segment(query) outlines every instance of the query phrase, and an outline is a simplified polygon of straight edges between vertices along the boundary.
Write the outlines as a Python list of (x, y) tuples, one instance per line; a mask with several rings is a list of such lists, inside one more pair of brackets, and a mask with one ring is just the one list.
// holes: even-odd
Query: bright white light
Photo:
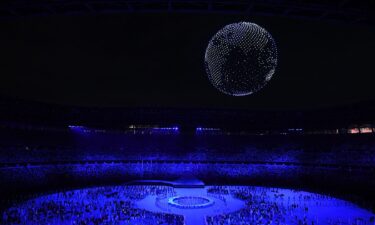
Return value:
[(217, 89), (226, 94), (234, 96), (243, 96), (252, 94), (264, 87), (274, 74), (277, 63), (277, 50), (276, 45), (271, 35), (263, 28), (254, 23), (244, 22), (240, 22), (227, 25), (216, 33), (209, 42), (205, 55), (205, 65), (209, 80)]

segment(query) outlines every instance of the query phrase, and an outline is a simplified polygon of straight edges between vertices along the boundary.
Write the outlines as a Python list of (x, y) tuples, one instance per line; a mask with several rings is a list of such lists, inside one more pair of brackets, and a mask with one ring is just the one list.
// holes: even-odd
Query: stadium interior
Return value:
[[(231, 1), (177, 0), (40, 1), (17, 0), (0, 2), (0, 67), (0, 223), (9, 224), (266, 224), (375, 224), (375, 101), (373, 64), (375, 45), (375, 1), (336, 0), (332, 1), (310, 0)], [(273, 35), (278, 47), (278, 64), (274, 76), (263, 89), (249, 96), (235, 97), (222, 94), (209, 84), (204, 68), (204, 51), (211, 36), (226, 24), (240, 21), (252, 21), (264, 26)]]

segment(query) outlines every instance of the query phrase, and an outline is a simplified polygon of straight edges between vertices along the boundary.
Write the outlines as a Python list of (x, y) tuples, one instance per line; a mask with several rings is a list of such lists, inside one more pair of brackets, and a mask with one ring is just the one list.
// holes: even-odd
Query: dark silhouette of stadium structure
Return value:
[(126, 13), (157, 13), (161, 12), (182, 13), (217, 13), (246, 15), (265, 16), (278, 16), (303, 19), (308, 20), (317, 20), (356, 24), (374, 25), (374, 2), (369, 0), (364, 1), (346, 0), (322, 1), (315, 1), (305, 0), (301, 1), (285, 0), (280, 1), (276, 0), (267, 1), (255, 0), (247, 1), (233, 0), (235, 1), (225, 0), (220, 1), (214, 0), (211, 1), (205, 0), (194, 1), (190, 0), (158, 0), (154, 1), (146, 0), (135, 1), (125, 0), (118, 0), (98, 1), (94, 0), (82, 1), (72, 1), (68, 0), (60, 1), (35, 1), (17, 0), (15, 1), (3, 1), (0, 6), (0, 18), (14, 18), (34, 16), (70, 15), (91, 14)]

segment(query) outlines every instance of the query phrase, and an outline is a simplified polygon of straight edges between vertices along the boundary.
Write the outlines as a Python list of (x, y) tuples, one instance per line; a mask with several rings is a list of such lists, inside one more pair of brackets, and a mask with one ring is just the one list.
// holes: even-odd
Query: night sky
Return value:
[[(271, 17), (242, 17), (230, 15), (164, 14), (127, 14), (119, 15), (52, 17), (31, 18), (12, 21), (0, 21), (0, 95), (61, 104), (88, 106), (159, 107), (226, 108), (263, 109), (292, 109), (315, 108), (340, 105), (375, 99), (374, 81), (375, 47), (375, 29), (371, 27), (308, 21)], [(260, 91), (252, 95), (244, 97), (232, 97), (221, 93), (209, 83), (204, 67), (204, 52), (210, 38), (225, 25), (240, 21), (255, 22), (269, 31), (278, 45), (278, 67), (272, 80)]]

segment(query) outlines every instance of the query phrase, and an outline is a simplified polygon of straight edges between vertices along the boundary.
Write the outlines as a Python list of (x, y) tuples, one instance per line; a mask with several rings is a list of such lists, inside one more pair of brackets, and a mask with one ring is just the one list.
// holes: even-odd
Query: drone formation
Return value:
[(227, 25), (216, 33), (209, 42), (205, 55), (205, 65), (208, 77), (213, 86), (223, 93), (234, 96), (242, 96), (249, 95), (262, 89), (272, 77), (275, 71), (277, 63), (277, 50), (275, 42), (270, 34), (263, 28), (256, 24), (247, 22), (240, 22)]

